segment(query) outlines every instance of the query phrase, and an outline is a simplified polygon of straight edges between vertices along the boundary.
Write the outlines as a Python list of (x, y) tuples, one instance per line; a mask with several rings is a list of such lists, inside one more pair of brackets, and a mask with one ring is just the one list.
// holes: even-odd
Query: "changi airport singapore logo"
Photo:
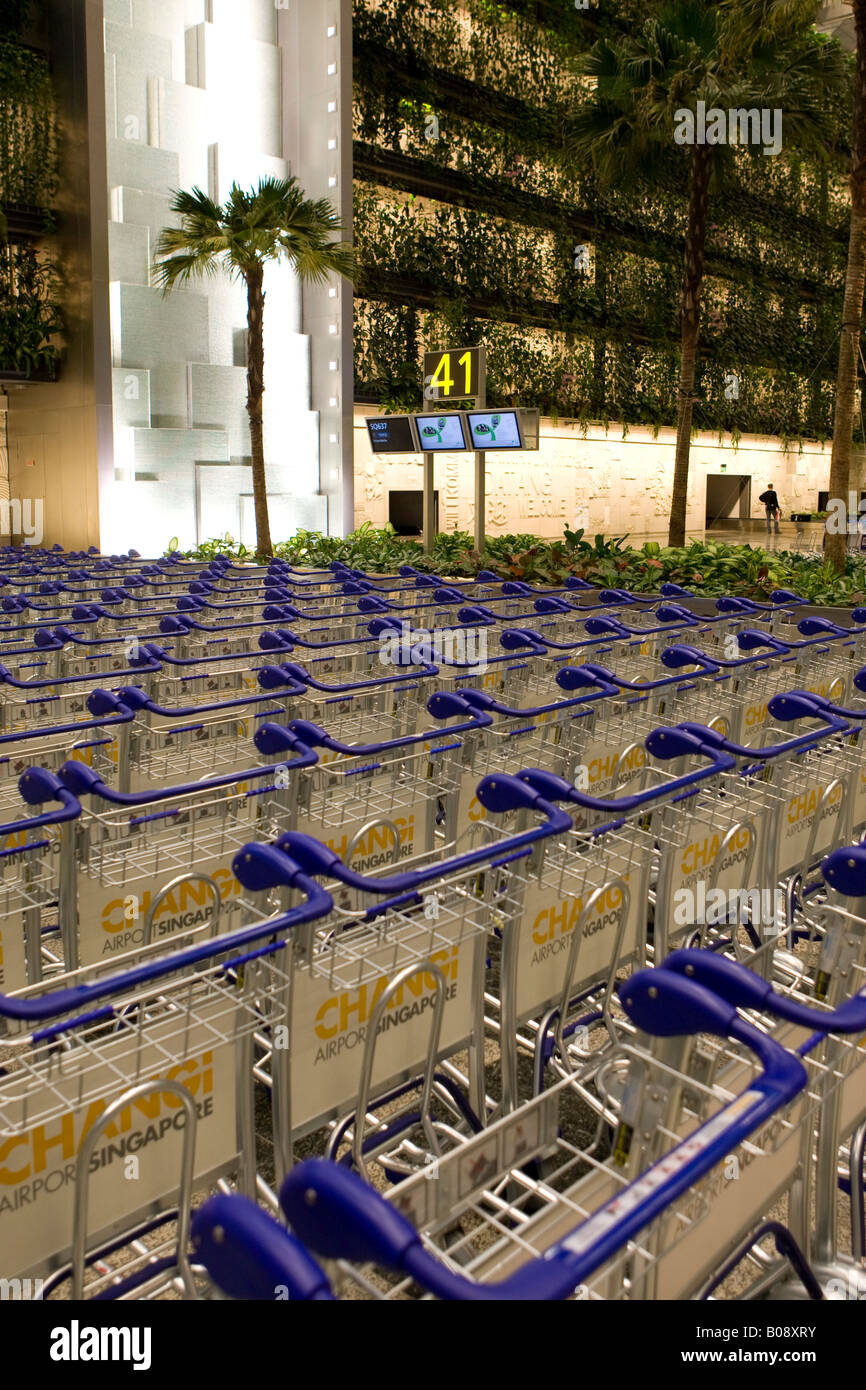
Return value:
[(706, 101), (698, 100), (695, 112), (688, 108), (679, 108), (674, 115), (674, 142), (681, 145), (760, 145), (765, 156), (777, 155), (781, 152), (783, 113), (781, 109), (736, 108), (727, 111), (713, 106), (708, 111)]

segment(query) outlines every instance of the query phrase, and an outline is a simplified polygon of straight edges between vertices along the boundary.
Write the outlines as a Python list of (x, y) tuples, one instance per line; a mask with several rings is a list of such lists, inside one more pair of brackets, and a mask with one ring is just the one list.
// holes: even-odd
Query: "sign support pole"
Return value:
[[(474, 546), (479, 555), (483, 552), (485, 543), (486, 517), (486, 451), (475, 451), (475, 505)], [(481, 350), (482, 366), (479, 383), (479, 392), (476, 401), (476, 409), (483, 411), (486, 407), (486, 365), (484, 349)]]
[(431, 554), (434, 541), (434, 516), (435, 512), (434, 489), (434, 463), (435, 457), (433, 453), (425, 452), (423, 456), (423, 532), (422, 539), (424, 554)]
[[(473, 400), (476, 409), (484, 410), (486, 406), (486, 348), (482, 345), (477, 347), (450, 349), (424, 354), (424, 402), (449, 403), (453, 400)], [(426, 451), (423, 455), (422, 535), (424, 553), (431, 553), (434, 540), (434, 455)], [(475, 546), (479, 552), (483, 551), (485, 538), (486, 504), (485, 451), (475, 451)], [(457, 369), (466, 373), (456, 384), (465, 388), (452, 395), (452, 388), (455, 384), (452, 370), (453, 358), (457, 358)], [(444, 368), (446, 381), (440, 384), (440, 375)], [(439, 394), (444, 384), (444, 395)]]

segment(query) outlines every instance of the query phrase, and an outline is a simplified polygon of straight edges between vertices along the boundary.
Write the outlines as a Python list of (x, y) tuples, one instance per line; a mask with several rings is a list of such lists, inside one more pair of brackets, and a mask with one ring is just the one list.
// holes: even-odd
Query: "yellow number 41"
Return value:
[(451, 353), (444, 353), (430, 383), (432, 390), (439, 390), (443, 396), (447, 397), (451, 395), (451, 391), (455, 381), (451, 375)]
[[(451, 352), (445, 352), (442, 357), (430, 383), (432, 389), (441, 391), (443, 397), (450, 397), (455, 386), (455, 381), (451, 374)], [(467, 351), (458, 361), (458, 367), (465, 367), (465, 388), (464, 395), (469, 397), (472, 393), (472, 359), (471, 352)]]

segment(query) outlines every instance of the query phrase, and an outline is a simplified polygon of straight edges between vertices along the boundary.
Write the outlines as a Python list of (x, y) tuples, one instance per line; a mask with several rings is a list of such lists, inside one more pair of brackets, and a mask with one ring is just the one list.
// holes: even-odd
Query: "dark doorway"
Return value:
[(747, 475), (723, 475), (709, 475), (706, 480), (706, 505), (705, 525), (708, 530), (730, 520), (746, 520), (750, 517), (751, 497), (751, 477)]
[[(419, 535), (423, 532), (423, 492), (419, 490), (389, 491), (389, 521), (398, 535), (410, 536)], [(436, 535), (439, 529), (439, 494), (437, 490), (434, 494), (434, 519), (433, 530)]]
[[(829, 491), (821, 491), (818, 494), (818, 500), (817, 511), (826, 511), (828, 506), (829, 496)], [(866, 495), (866, 490), (861, 490), (859, 498), (861, 508)]]

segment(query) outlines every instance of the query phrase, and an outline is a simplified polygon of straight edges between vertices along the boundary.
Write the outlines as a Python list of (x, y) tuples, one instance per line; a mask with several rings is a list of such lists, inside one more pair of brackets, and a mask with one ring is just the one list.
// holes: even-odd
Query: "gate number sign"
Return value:
[(477, 398), (483, 389), (482, 375), (484, 368), (481, 348), (454, 349), (424, 354), (425, 400), (450, 401)]

